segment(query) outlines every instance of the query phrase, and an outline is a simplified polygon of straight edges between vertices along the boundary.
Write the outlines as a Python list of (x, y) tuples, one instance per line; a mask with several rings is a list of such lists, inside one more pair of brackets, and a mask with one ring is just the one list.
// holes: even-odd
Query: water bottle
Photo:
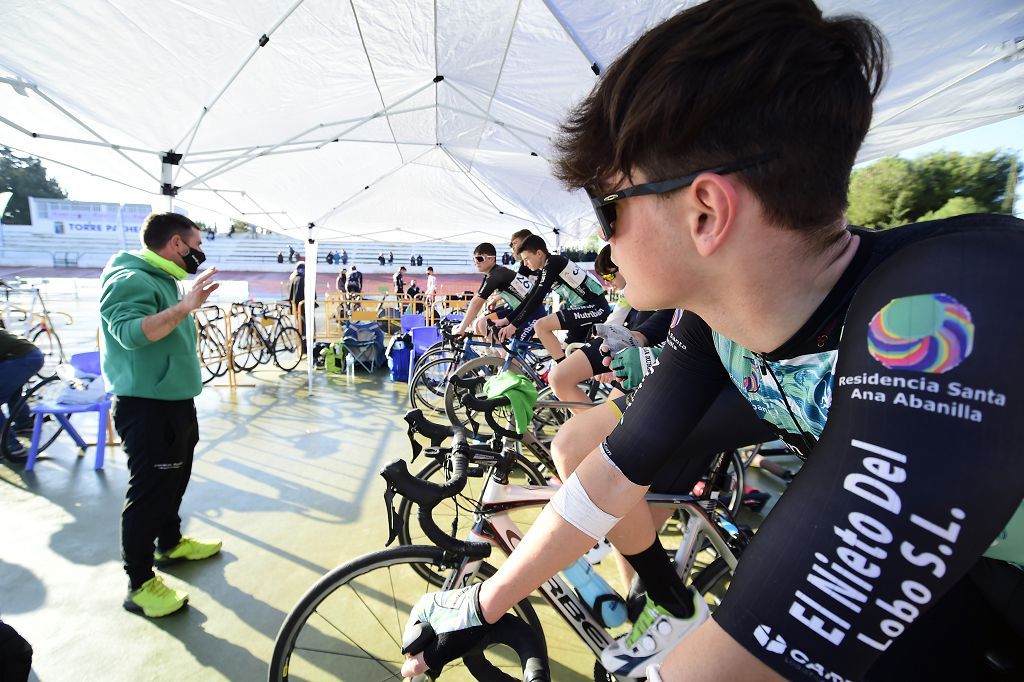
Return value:
[(627, 617), (627, 609), (624, 601), (592, 567), (585, 559), (581, 557), (561, 572), (575, 588), (577, 592), (587, 604), (601, 625), (605, 627), (616, 627), (624, 623)]
[(350, 378), (354, 378), (355, 374), (355, 362), (351, 352), (346, 354), (346, 376)]

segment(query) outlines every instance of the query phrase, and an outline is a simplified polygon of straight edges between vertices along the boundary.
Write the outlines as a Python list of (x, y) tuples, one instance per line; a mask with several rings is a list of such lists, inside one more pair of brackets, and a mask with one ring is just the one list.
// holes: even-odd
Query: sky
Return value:
[[(998, 149), (1015, 151), (1020, 155), (1024, 150), (1024, 114), (1016, 117), (961, 133), (905, 150), (899, 155), (905, 158), (914, 158), (921, 155), (945, 150), (968, 154)], [(69, 195), (70, 199), (85, 201), (99, 201), (115, 203), (139, 203), (150, 204), (156, 209), (166, 209), (166, 198), (136, 191), (51, 163), (44, 163), (50, 175), (56, 179)], [(230, 220), (225, 216), (206, 212), (193, 206), (185, 205), (191, 217), (227, 229)], [(1020, 187), (1014, 214), (1024, 217), (1024, 187)]]

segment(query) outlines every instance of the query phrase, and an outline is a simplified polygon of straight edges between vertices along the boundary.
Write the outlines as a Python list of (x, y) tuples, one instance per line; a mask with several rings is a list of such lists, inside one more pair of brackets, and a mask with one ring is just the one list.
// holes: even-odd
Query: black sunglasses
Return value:
[(598, 225), (601, 238), (608, 242), (614, 233), (614, 224), (616, 220), (616, 202), (629, 197), (667, 193), (690, 185), (701, 175), (705, 173), (726, 174), (736, 172), (777, 158), (778, 154), (771, 152), (740, 161), (694, 172), (677, 178), (634, 185), (603, 196), (596, 196), (591, 190), (587, 190), (598, 219)]

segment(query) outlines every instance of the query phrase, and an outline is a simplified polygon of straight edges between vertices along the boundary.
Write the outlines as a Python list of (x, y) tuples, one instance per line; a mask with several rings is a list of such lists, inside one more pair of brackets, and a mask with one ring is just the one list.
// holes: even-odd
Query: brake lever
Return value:
[(384, 547), (390, 546), (398, 537), (403, 521), (394, 508), (393, 501), (397, 491), (389, 485), (386, 490), (384, 497), (388, 522), (388, 527), (389, 535)]

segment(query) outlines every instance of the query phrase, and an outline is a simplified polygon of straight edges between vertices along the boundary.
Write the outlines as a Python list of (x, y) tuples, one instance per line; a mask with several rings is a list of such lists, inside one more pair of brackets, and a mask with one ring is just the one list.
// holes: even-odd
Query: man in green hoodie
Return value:
[(221, 542), (206, 542), (182, 536), (179, 507), (190, 476), (195, 446), (199, 438), (194, 398), (202, 389), (196, 346), (196, 330), (191, 312), (202, 306), (219, 285), (213, 281), (214, 267), (195, 279), (189, 293), (181, 294), (177, 283), (196, 273), (204, 259), (201, 230), (191, 220), (176, 213), (149, 214), (139, 231), (144, 249), (134, 252), (121, 251), (112, 258), (102, 274), (100, 309), (103, 344), (103, 374), (110, 390), (115, 394), (114, 423), (126, 454), (130, 476), (121, 525), (122, 556), (130, 585), (124, 608), (154, 618), (178, 611), (187, 602), (188, 594), (168, 587), (152, 568), (177, 561), (206, 559), (220, 552)]

